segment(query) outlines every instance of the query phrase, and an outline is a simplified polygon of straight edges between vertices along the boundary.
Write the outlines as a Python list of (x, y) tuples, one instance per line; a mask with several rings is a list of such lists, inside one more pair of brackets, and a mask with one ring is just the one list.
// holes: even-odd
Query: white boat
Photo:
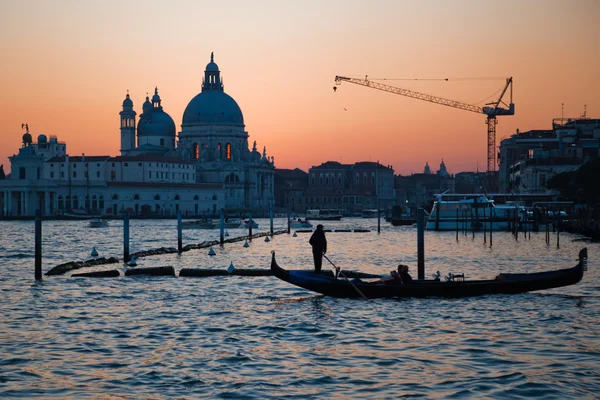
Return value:
[[(239, 228), (241, 224), (241, 220), (238, 218), (229, 218), (224, 221), (224, 228), (227, 229), (232, 229)], [(219, 228), (220, 228), (221, 221), (220, 220), (215, 220), (213, 221), (218, 229)]]
[(500, 205), (496, 205), (493, 200), (482, 194), (442, 194), (437, 196), (430, 214), (428, 216), (425, 229), (430, 230), (444, 231), (467, 230), (483, 230), (485, 225), (485, 229), (489, 231), (491, 222), (492, 230), (496, 231), (509, 230), (515, 223), (520, 224), (527, 223), (527, 207), (517, 202), (513, 202)]
[[(377, 209), (363, 209), (361, 212), (361, 217), (364, 218), (377, 218), (379, 214), (379, 210)], [(381, 213), (382, 216), (385, 213)]]
[(188, 221), (182, 222), (182, 229), (214, 229), (217, 225), (211, 220), (204, 219), (200, 220)]
[[(238, 226), (241, 228), (245, 229), (249, 229), (250, 225), (250, 221), (249, 220), (245, 220)], [(252, 227), (253, 229), (257, 229), (258, 227), (258, 223), (257, 225), (256, 221), (252, 220)]]
[(299, 218), (298, 219), (294, 219), (290, 220), (290, 227), (295, 229), (302, 228), (306, 229), (310, 228), (314, 227), (313, 226), (309, 221), (308, 219), (303, 220)]
[(97, 228), (108, 227), (108, 221), (101, 219), (91, 219), (88, 224), (90, 228)]
[(328, 221), (337, 220), (342, 220), (342, 215), (339, 209), (312, 209), (307, 211), (307, 219), (314, 220), (330, 220)]

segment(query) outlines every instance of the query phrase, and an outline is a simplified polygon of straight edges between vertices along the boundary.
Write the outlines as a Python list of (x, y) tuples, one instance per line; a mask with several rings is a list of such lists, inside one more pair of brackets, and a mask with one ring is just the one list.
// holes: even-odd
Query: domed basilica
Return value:
[[(79, 209), (104, 214), (118, 214), (125, 211), (141, 215), (172, 215), (179, 211), (186, 215), (216, 214), (220, 208), (246, 208), (265, 213), (273, 201), (274, 158), (266, 155), (266, 145), (259, 153), (255, 140), (250, 150), (242, 111), (236, 101), (225, 92), (219, 69), (212, 54), (204, 72), (201, 90), (187, 105), (182, 118), (181, 131), (177, 134), (175, 120), (164, 110), (158, 87), (151, 98), (147, 95), (138, 120), (133, 101), (128, 92), (122, 104), (120, 115), (121, 155), (116, 157), (104, 156), (68, 156), (65, 145), (52, 135), (49, 142), (45, 135), (40, 135), (37, 144), (33, 142), (28, 128), (19, 154), (10, 157), (12, 174), (8, 180), (0, 181), (0, 198), (3, 204), (1, 212), (5, 215), (32, 215), (38, 200), (45, 214), (54, 214)], [(23, 191), (22, 182), (18, 191), (9, 188), (15, 180), (27, 180), (36, 177), (36, 185)]]

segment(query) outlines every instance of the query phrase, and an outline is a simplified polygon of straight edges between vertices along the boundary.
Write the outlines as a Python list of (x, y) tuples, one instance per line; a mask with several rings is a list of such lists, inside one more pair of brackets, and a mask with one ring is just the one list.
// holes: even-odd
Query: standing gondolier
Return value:
[(325, 254), (327, 250), (327, 242), (323, 228), (323, 224), (319, 224), (316, 228), (309, 241), (312, 247), (313, 256), (314, 260), (315, 272), (320, 273), (322, 266), (322, 260), (323, 254)]

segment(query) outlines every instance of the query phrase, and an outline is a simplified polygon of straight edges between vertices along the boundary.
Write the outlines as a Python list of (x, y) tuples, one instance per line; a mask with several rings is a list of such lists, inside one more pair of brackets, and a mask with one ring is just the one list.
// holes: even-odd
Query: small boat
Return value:
[(379, 214), (380, 215), (382, 215), (385, 213), (382, 213), (380, 214), (378, 209), (363, 209), (361, 212), (361, 218), (377, 218)]
[(300, 229), (308, 229), (313, 227), (313, 226), (309, 221), (308, 219), (303, 220), (299, 218), (298, 219), (294, 219), (290, 220), (290, 226), (291, 228)]
[(89, 222), (88, 226), (91, 228), (97, 228), (108, 227), (108, 221), (101, 219), (90, 219)]
[(343, 217), (339, 209), (312, 209), (307, 211), (307, 218), (314, 220), (330, 220), (328, 221), (337, 220), (341, 220)]
[(201, 219), (203, 220), (186, 221), (182, 222), (182, 229), (212, 229), (216, 228), (217, 225), (211, 220), (205, 219)]
[[(224, 222), (224, 228), (227, 229), (232, 229), (239, 228), (241, 224), (241, 220), (238, 218), (235, 218), (231, 219), (225, 219)], [(220, 228), (221, 224), (220, 220), (216, 220), (212, 221), (214, 222), (217, 228)]]
[(532, 273), (501, 273), (493, 280), (476, 280), (472, 281), (455, 279), (456, 275), (450, 275), (446, 281), (436, 280), (415, 280), (410, 284), (403, 284), (401, 280), (390, 280), (370, 282), (355, 279), (351, 281), (340, 276), (337, 278), (323, 274), (315, 273), (310, 270), (286, 270), (278, 266), (275, 257), (275, 252), (272, 252), (271, 270), (274, 276), (291, 284), (325, 295), (334, 297), (353, 298), (363, 297), (370, 298), (417, 297), (465, 297), (492, 294), (513, 294), (561, 287), (576, 284), (582, 279), (584, 271), (587, 270), (587, 248), (583, 248), (579, 253), (579, 263), (574, 267), (552, 271)]
[[(245, 229), (249, 229), (250, 227), (250, 222), (249, 220), (245, 220), (238, 226), (241, 228)], [(254, 229), (258, 229), (258, 224), (255, 222), (257, 221), (252, 220), (252, 228)]]
[(412, 217), (409, 209), (398, 205), (392, 206), (391, 215), (389, 222), (394, 226), (403, 226), (412, 225), (416, 223), (416, 218)]

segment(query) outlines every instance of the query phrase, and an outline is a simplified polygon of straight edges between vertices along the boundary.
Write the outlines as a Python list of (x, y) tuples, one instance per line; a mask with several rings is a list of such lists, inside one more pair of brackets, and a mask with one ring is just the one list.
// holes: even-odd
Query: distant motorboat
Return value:
[(89, 227), (92, 228), (99, 228), (108, 227), (108, 221), (101, 219), (91, 219), (89, 222)]
[(200, 220), (188, 221), (182, 222), (182, 229), (212, 229), (216, 228), (217, 224), (211, 220), (205, 219)]
[(312, 209), (307, 211), (307, 218), (314, 220), (330, 220), (328, 221), (337, 220), (341, 220), (343, 217), (339, 209)]
[[(237, 218), (232, 218), (224, 220), (224, 228), (228, 229), (232, 229), (239, 228), (241, 224), (241, 219)], [(213, 222), (215, 223), (217, 227), (220, 227), (221, 222), (219, 221), (221, 220), (214, 220)]]
[(290, 227), (293, 228), (297, 229), (300, 228), (312, 228), (313, 226), (309, 221), (308, 219), (303, 220), (299, 218), (297, 219), (290, 220)]

